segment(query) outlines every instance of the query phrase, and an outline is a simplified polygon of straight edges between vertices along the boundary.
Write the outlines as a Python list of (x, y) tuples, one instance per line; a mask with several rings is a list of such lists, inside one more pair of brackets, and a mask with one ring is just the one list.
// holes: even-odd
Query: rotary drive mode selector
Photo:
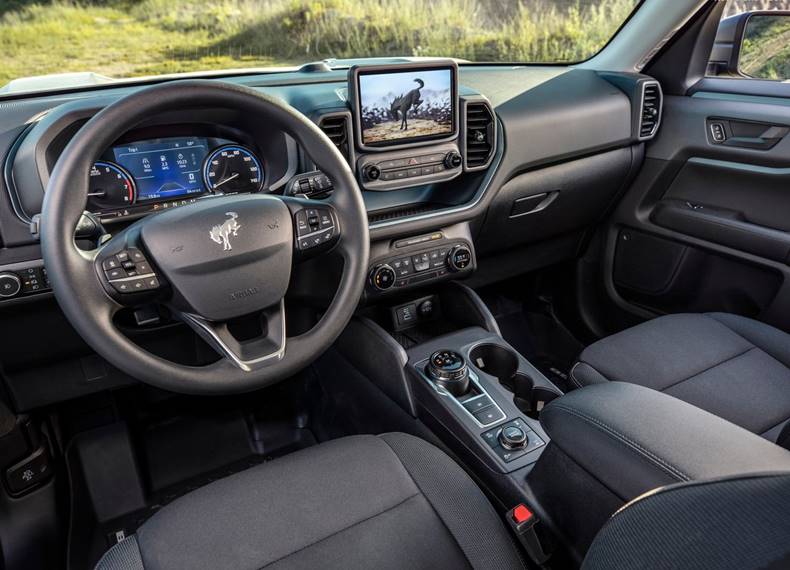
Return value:
[(528, 438), (526, 433), (522, 428), (511, 425), (503, 428), (498, 437), (500, 443), (502, 447), (509, 450), (522, 449), (526, 447), (528, 443)]
[(440, 350), (433, 353), (430, 357), (426, 368), (426, 372), (431, 380), (455, 396), (460, 397), (467, 393), (469, 389), (469, 371), (465, 358), (460, 354), (451, 350)]

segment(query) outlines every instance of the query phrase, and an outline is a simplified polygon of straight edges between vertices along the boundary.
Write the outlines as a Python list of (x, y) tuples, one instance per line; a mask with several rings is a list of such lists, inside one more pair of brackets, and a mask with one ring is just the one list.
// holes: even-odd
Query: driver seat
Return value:
[(169, 504), (141, 526), (136, 534), (113, 546), (98, 563), (97, 570), (206, 569), (362, 568), (393, 569), (524, 568), (523, 563), (502, 520), (471, 478), (442, 451), (420, 439), (399, 432), (377, 436), (355, 436), (334, 440), (266, 463), (209, 484)]

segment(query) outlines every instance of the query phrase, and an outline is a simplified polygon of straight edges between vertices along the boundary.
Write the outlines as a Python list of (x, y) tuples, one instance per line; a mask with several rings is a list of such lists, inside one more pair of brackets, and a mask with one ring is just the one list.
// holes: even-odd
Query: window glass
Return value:
[[(170, 73), (296, 65), (326, 58), (342, 59), (370, 57), (421, 56), (453, 57), (476, 62), (575, 62), (591, 57), (604, 46), (637, 6), (638, 0), (168, 0), (0, 0), (0, 87), (0, 92), (109, 82), (115, 79)], [(32, 77), (67, 73), (55, 79)]]

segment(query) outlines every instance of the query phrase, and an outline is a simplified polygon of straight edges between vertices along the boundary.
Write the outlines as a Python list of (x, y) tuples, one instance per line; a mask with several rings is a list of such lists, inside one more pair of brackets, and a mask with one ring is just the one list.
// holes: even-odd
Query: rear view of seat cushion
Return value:
[(681, 314), (659, 317), (596, 342), (583, 351), (571, 373), (571, 378), (577, 387), (607, 381), (630, 382), (664, 392), (706, 410), (775, 442), (790, 417), (790, 335), (768, 325), (747, 318), (725, 313), (704, 314)]

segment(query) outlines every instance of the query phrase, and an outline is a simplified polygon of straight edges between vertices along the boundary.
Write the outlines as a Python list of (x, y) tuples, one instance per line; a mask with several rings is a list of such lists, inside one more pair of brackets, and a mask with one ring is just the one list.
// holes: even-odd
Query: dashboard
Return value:
[[(453, 61), (355, 60), (346, 68), (309, 67), (281, 73), (238, 75), (223, 79), (280, 99), (313, 121), (343, 155), (357, 180), (367, 210), (370, 238), (370, 279), (361, 303), (385, 306), (404, 301), (418, 289), (463, 277), (480, 286), (574, 258), (587, 232), (637, 170), (643, 157), (640, 121), (644, 88), (656, 83), (648, 76), (566, 68), (456, 65)], [(0, 104), (0, 328), (16, 331), (0, 347), (6, 382), (22, 410), (134, 381), (95, 360), (66, 322), (52, 296), (37, 234), (48, 182), (60, 155), (83, 124), (112, 102), (141, 87), (137, 85), (109, 85), (80, 92), (39, 95)], [(315, 201), (317, 211), (334, 185), (298, 143), (275, 125), (220, 106), (183, 109), (153, 115), (101, 151), (85, 176), (91, 192), (84, 209), (112, 235), (137, 219), (222, 194), (261, 193), (303, 196)], [(292, 277), (292, 332), (324, 309), (343, 264), (329, 255), (300, 265)], [(121, 315), (134, 338), (154, 352), (192, 346), (190, 338), (166, 343), (173, 329), (149, 324), (149, 312)], [(95, 235), (87, 215), (86, 233), (75, 236), (90, 248)], [(51, 378), (73, 378), (52, 390)], [(49, 360), (42, 364), (40, 346), (46, 345)]]

